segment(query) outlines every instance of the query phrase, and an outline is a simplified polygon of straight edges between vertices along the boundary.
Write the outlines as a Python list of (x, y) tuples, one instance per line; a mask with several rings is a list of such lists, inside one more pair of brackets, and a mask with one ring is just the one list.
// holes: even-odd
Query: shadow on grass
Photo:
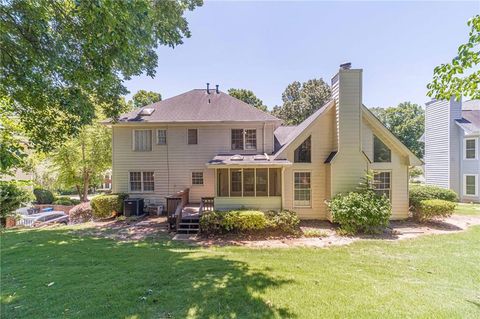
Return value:
[(2, 235), (1, 250), (1, 278), (2, 283), (1, 300), (2, 305), (1, 318), (73, 317), (78, 318), (274, 318), (296, 317), (293, 313), (261, 297), (262, 292), (279, 287), (290, 281), (269, 276), (266, 269), (250, 269), (245, 263), (229, 259), (222, 253), (190, 247), (169, 241), (116, 242), (112, 240), (77, 236), (64, 229), (38, 230), (8, 232)]

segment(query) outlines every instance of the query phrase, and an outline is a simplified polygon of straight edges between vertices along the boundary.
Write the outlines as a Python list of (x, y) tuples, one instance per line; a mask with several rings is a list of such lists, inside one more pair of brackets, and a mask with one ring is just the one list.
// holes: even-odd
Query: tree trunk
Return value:
[(83, 186), (81, 202), (87, 202), (88, 200), (89, 177), (89, 174), (86, 166), (85, 151), (85, 144), (83, 140), (82, 142), (81, 148), (82, 150), (83, 172), (82, 176), (83, 178)]
[(83, 194), (82, 190), (81, 190), (79, 185), (75, 185), (75, 186), (77, 190), (77, 192), (79, 196), (80, 201), (84, 202), (82, 201), (84, 201), (83, 198)]

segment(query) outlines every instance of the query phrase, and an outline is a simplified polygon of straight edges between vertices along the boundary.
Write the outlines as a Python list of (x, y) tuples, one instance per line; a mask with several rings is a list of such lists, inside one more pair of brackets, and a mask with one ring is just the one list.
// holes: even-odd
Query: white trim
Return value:
[[(463, 159), (466, 160), (477, 160), (478, 158), (478, 139), (476, 138), (464, 138), (463, 145)], [(475, 142), (475, 157), (473, 158), (467, 158), (467, 141), (469, 141), (470, 140), (474, 140)]]
[[(155, 171), (153, 170), (129, 170), (128, 173), (128, 193), (133, 193), (137, 194), (146, 193), (155, 193)], [(140, 177), (141, 189), (140, 191), (133, 191), (131, 190), (131, 186), (130, 173), (140, 173)], [(154, 189), (150, 191), (145, 191), (144, 188), (143, 174), (144, 172), (153, 173), (153, 183)]]
[[(292, 186), (293, 192), (293, 207), (296, 208), (312, 208), (312, 199), (313, 195), (312, 188), (312, 171), (310, 170), (294, 170), (292, 176), (293, 188)], [(295, 173), (309, 173), (310, 175), (310, 189), (309, 187), (310, 193), (310, 205), (296, 205), (295, 202), (296, 202), (295, 197)]]
[[(463, 195), (466, 196), (470, 197), (471, 196), (478, 196), (479, 191), (478, 190), (478, 174), (464, 174), (463, 177)], [(467, 177), (469, 177), (470, 176), (474, 176), (475, 178), (475, 194), (467, 194)]]

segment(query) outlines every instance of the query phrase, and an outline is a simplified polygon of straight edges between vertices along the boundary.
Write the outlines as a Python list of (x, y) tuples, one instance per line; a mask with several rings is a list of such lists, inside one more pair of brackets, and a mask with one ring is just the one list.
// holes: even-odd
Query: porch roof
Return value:
[(290, 161), (284, 159), (280, 160), (274, 159), (273, 157), (266, 154), (218, 154), (211, 160), (206, 164), (210, 167), (233, 166), (267, 166), (271, 167), (276, 166), (288, 166), (292, 164)]

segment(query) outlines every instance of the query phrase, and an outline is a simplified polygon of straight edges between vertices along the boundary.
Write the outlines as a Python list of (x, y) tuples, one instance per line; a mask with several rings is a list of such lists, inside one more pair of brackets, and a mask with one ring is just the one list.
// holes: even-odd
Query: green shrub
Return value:
[(442, 200), (438, 199), (431, 199), (429, 200), (425, 200), (421, 201), (418, 207), (414, 213), (414, 217), (421, 222), (434, 219), (448, 217), (452, 215), (456, 207), (456, 203), (449, 201)]
[(35, 188), (33, 191), (34, 195), (36, 199), (36, 203), (41, 204), (52, 204), (55, 199), (53, 193), (50, 191), (46, 189), (40, 188)]
[(225, 231), (222, 227), (222, 219), (223, 221), (225, 214), (226, 216), (226, 212), (213, 211), (215, 212), (210, 212), (202, 215), (200, 219), (200, 228), (201, 232), (208, 235), (211, 234), (219, 234)]
[(340, 194), (334, 197), (331, 201), (327, 203), (332, 215), (333, 221), (339, 224), (342, 232), (348, 234), (355, 234), (359, 232), (374, 233), (388, 225), (388, 221), (391, 214), (391, 205), (389, 199), (384, 196), (380, 196), (369, 190), (360, 192), (352, 192), (345, 194)]
[(0, 181), (0, 218), (5, 218), (8, 216), (14, 216), (14, 211), (26, 204), (31, 200), (31, 194), (15, 181)]
[(409, 195), (410, 205), (414, 207), (415, 211), (419, 206), (421, 201), (435, 199), (443, 200), (452, 202), (456, 202), (458, 199), (457, 194), (451, 190), (429, 185), (410, 185)]
[(77, 205), (81, 203), (81, 201), (77, 199), (72, 199), (68, 197), (64, 196), (59, 196), (61, 197), (56, 197), (53, 203), (53, 204), (58, 205), (72, 206)]
[(91, 204), (93, 213), (93, 217), (98, 218), (106, 218), (110, 217), (115, 214), (121, 214), (123, 211), (123, 204), (124, 200), (128, 197), (128, 194), (113, 194), (111, 195), (100, 195), (95, 197), (91, 200)]
[(93, 216), (92, 212), (92, 208), (90, 202), (86, 202), (75, 206), (69, 212), (69, 222), (73, 224), (75, 224), (87, 222), (92, 220)]
[(296, 213), (288, 210), (278, 211), (270, 211), (265, 214), (267, 218), (269, 225), (272, 229), (276, 229), (288, 233), (292, 233), (296, 232), (300, 221)]
[(221, 224), (222, 228), (228, 231), (236, 231), (245, 232), (265, 229), (267, 226), (267, 220), (264, 213), (260, 211), (241, 210), (237, 211), (230, 211), (226, 213), (223, 219)]

